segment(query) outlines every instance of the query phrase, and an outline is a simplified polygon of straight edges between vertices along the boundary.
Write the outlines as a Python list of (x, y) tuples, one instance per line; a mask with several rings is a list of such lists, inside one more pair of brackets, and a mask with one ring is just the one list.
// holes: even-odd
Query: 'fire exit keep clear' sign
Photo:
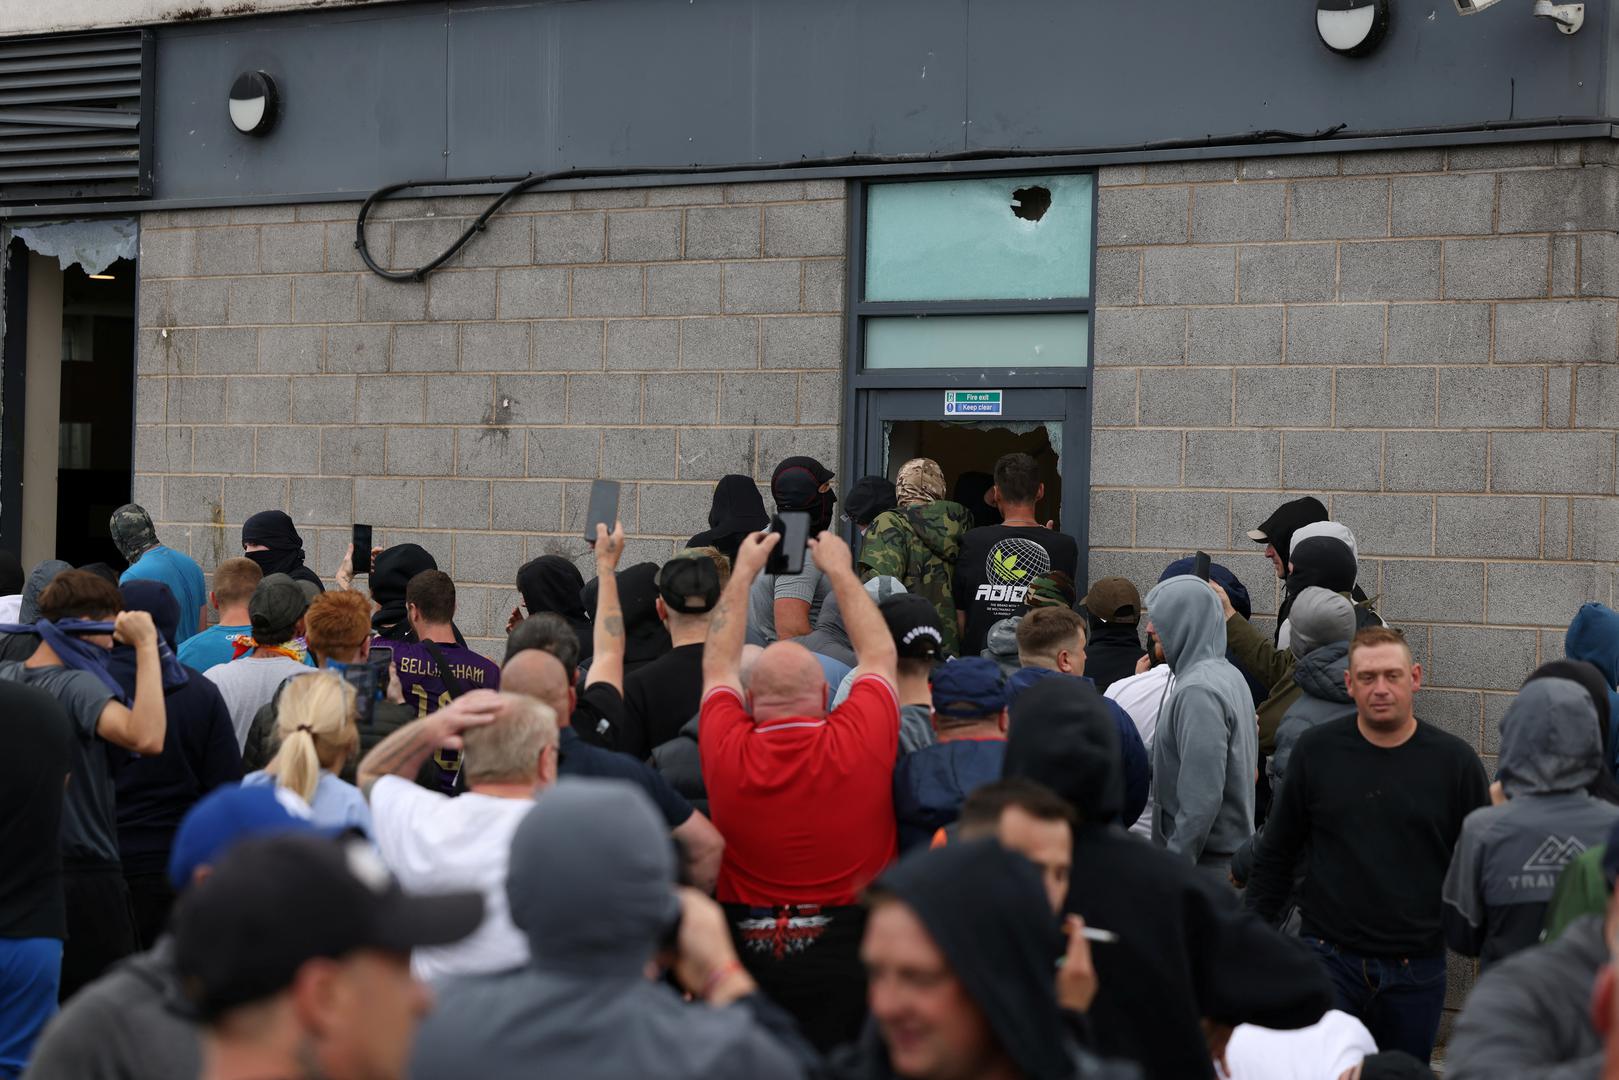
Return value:
[(1003, 390), (945, 390), (944, 415), (949, 416), (971, 415), (986, 416), (1002, 416)]

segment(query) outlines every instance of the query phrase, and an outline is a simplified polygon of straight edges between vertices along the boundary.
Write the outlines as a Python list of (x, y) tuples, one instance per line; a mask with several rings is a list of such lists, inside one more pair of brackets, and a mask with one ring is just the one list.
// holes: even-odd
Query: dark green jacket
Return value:
[(940, 620), (945, 654), (959, 656), (959, 640), (952, 586), (955, 568), (964, 535), (973, 525), (972, 513), (958, 503), (937, 499), (926, 504), (887, 511), (877, 517), (865, 535), (858, 562), (863, 582), (879, 576), (893, 576), (902, 582), (908, 591), (925, 596), (934, 606)]

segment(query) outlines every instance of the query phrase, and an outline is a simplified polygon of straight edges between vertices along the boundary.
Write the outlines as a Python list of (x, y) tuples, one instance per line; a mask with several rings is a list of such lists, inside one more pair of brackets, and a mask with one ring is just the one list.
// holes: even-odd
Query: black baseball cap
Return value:
[(811, 456), (794, 456), (783, 460), (774, 471), (771, 482), (771, 492), (778, 511), (804, 509), (816, 504), (820, 494), (819, 486), (832, 480), (835, 474)]
[(897, 593), (881, 601), (879, 607), (895, 643), (899, 657), (911, 659), (935, 659), (941, 654), (943, 637), (937, 612), (932, 602), (922, 595), (913, 593)]
[(470, 891), (411, 896), (402, 891), (369, 843), (355, 835), (336, 839), (305, 834), (285, 834), (245, 840), (232, 847), (210, 875), (181, 896), (174, 915), (175, 960), (185, 1000), (200, 1021), (209, 1021), (236, 1007), (266, 999), (290, 987), (303, 963), (316, 958), (339, 958), (364, 948), (404, 954), (417, 947), (451, 944), (473, 933), (483, 921), (483, 896)]
[(682, 553), (672, 558), (659, 570), (656, 583), (660, 596), (671, 611), (687, 614), (701, 614), (711, 611), (719, 599), (721, 588), (718, 568), (710, 556), (699, 553)]

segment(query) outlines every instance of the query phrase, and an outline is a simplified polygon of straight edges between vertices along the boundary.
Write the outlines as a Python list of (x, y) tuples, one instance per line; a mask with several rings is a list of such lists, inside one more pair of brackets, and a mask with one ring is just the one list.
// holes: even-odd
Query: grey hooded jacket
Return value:
[(1288, 761), (1299, 738), (1313, 728), (1329, 721), (1355, 715), (1357, 708), (1347, 690), (1348, 641), (1337, 641), (1313, 650), (1295, 662), (1293, 680), (1301, 691), (1300, 695), (1287, 710), (1277, 728), (1275, 750), (1267, 765), (1273, 791), (1279, 786), (1285, 776)]
[[(18, 624), (31, 624), (39, 620), (38, 597), (55, 577), (63, 571), (74, 569), (68, 562), (52, 559), (42, 561), (31, 570), (22, 592), (18, 620)], [(0, 634), (0, 662), (12, 660), (25, 661), (36, 650), (39, 640), (38, 635), (33, 633)]]
[(1619, 807), (1597, 800), (1584, 791), (1602, 766), (1601, 738), (1594, 703), (1585, 688), (1569, 679), (1545, 678), (1527, 683), (1502, 719), (1499, 776), (1507, 802), (1474, 810), (1464, 821), (1444, 884), (1442, 918), (1447, 945), (1463, 955), (1478, 956), (1485, 965), (1537, 943), (1555, 885), (1565, 865), (1592, 845), (1603, 843), (1619, 817)]
[(533, 958), (528, 966), (498, 974), (447, 980), (434, 986), (439, 1003), (419, 1030), (410, 1075), (416, 1080), (524, 1080), (541, 1075), (583, 1080), (641, 1077), (775, 1080), (803, 1077), (814, 1052), (797, 1045), (791, 1022), (757, 993), (723, 1008), (686, 1004), (667, 986), (647, 979), (644, 972), (664, 936), (678, 923), (681, 908), (674, 889), (676, 862), (662, 818), (640, 789), (622, 780), (565, 779), (540, 796), (513, 836), (507, 887), (513, 923), (529, 937)]
[(1603, 1071), (1603, 1044), (1591, 1023), (1589, 1008), (1592, 985), (1609, 956), (1601, 915), (1577, 919), (1556, 941), (1516, 954), (1484, 974), (1475, 986), (1453, 1028), (1445, 1056), (1445, 1080), (1598, 1080)]
[(1194, 862), (1218, 866), (1228, 860), (1252, 834), (1258, 735), (1254, 704), (1245, 678), (1225, 657), (1226, 637), (1220, 603), (1207, 584), (1194, 576), (1178, 576), (1159, 583), (1145, 598), (1150, 620), (1176, 678), (1162, 708), (1153, 745), (1153, 771), (1157, 803), (1153, 824), (1153, 841)]

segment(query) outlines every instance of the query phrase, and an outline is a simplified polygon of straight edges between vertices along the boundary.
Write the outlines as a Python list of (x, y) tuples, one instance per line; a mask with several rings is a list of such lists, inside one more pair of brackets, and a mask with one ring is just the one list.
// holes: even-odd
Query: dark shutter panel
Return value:
[(150, 195), (151, 187), (152, 38), (149, 29), (117, 32), (0, 40), (0, 203), (44, 203)]

